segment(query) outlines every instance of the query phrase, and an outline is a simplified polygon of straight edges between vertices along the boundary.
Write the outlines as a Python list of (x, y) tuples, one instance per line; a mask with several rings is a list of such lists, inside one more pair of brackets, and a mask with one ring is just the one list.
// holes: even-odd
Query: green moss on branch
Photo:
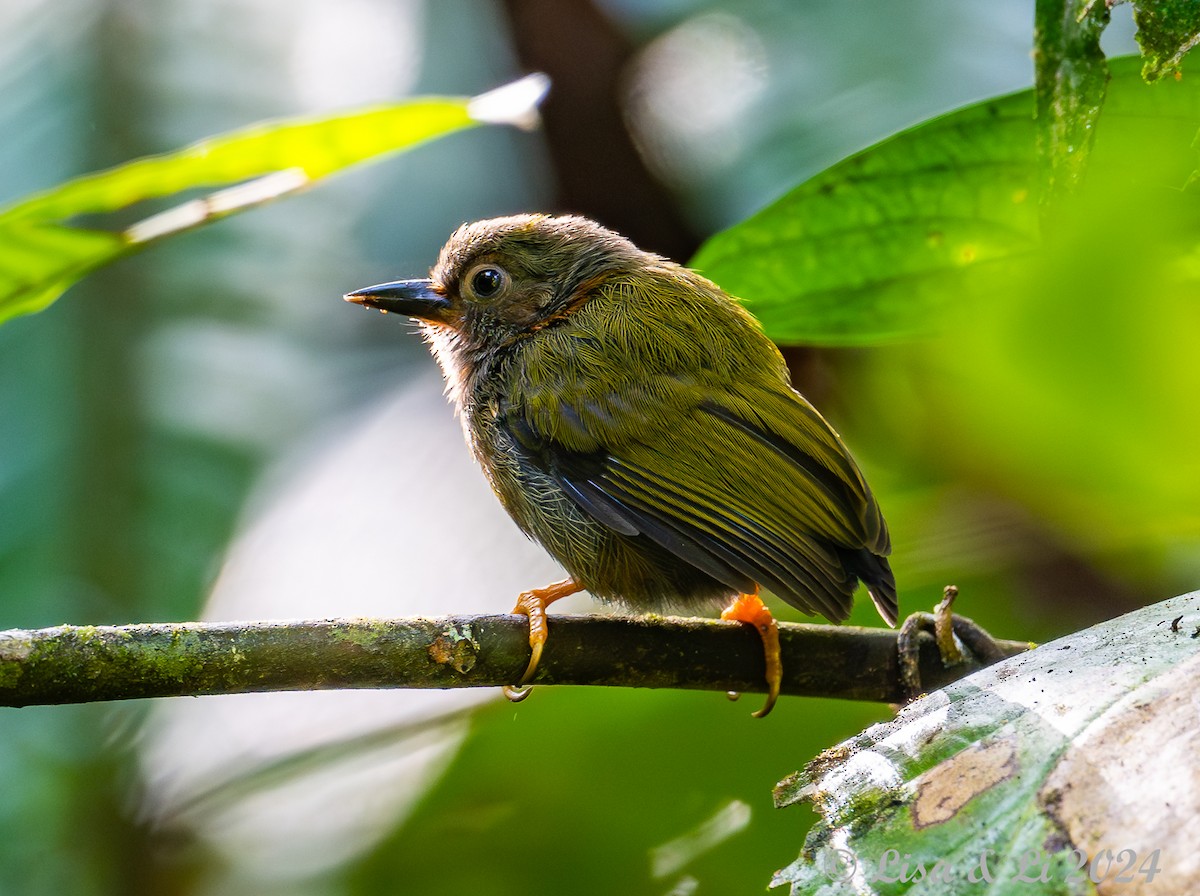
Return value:
[[(515, 681), (528, 662), (527, 623), (521, 616), (383, 619), (352, 618), (282, 622), (143, 624), (123, 626), (61, 626), (37, 630), (0, 632), (0, 705), (25, 706), (154, 697), (313, 689), (494, 687)], [(535, 683), (677, 688), (755, 692), (763, 691), (763, 657), (757, 632), (738, 624), (714, 620), (641, 617), (556, 616)], [(894, 632), (881, 629), (781, 624), (785, 694), (890, 702), (902, 701)], [(975, 663), (943, 670), (931, 637), (920, 637), (922, 681), (931, 689), (975, 670)], [(1008, 655), (1026, 648), (1023, 642), (999, 642)]]

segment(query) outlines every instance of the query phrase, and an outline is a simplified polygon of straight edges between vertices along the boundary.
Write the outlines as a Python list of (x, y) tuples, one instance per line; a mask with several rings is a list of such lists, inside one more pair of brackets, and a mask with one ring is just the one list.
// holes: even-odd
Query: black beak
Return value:
[(437, 323), (447, 323), (451, 306), (449, 299), (436, 289), (430, 279), (413, 279), (374, 285), (345, 295), (344, 300), (365, 306)]

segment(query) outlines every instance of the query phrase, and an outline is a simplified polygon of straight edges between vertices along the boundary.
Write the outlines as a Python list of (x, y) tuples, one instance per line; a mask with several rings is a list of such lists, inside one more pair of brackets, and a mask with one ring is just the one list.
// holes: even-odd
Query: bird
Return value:
[(782, 672), (777, 624), (759, 592), (765, 590), (807, 614), (843, 622), (861, 580), (886, 624), (896, 625), (898, 606), (889, 532), (876, 498), (838, 433), (795, 388), (781, 353), (742, 303), (694, 270), (648, 251), (590, 219), (574, 215), (521, 214), (465, 223), (450, 236), (427, 278), (388, 282), (347, 293), (348, 302), (416, 319), (438, 363), (471, 451), (514, 523), (564, 567), (568, 579), (521, 593), (513, 612), (529, 618), (530, 661), (522, 678), (505, 692), (514, 700), (527, 695), (548, 637), (547, 606), (578, 590), (636, 613), (722, 610), (721, 617), (752, 624), (763, 638), (767, 699), (755, 716), (770, 713), (780, 691)]

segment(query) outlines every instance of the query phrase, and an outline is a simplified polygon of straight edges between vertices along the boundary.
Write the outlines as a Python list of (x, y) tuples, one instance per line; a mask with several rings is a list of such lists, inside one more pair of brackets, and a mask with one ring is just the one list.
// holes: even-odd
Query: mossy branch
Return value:
[[(339, 688), (428, 688), (493, 687), (514, 682), (528, 662), (527, 621), (521, 616), (495, 615), (434, 618), (377, 619), (355, 618), (281, 622), (144, 624), (121, 626), (69, 626), (0, 632), (0, 706), (74, 703), (152, 697)], [(763, 692), (763, 650), (757, 633), (748, 626), (714, 620), (641, 617), (556, 616), (535, 683), (670, 688)], [(900, 702), (905, 695), (898, 670), (897, 632), (867, 628), (780, 624), (785, 694), (889, 702)], [(924, 688), (933, 689), (979, 668), (978, 660), (943, 670), (933, 638), (924, 633), (917, 637)], [(999, 642), (1000, 651), (1009, 656), (1029, 647), (1025, 642)]]

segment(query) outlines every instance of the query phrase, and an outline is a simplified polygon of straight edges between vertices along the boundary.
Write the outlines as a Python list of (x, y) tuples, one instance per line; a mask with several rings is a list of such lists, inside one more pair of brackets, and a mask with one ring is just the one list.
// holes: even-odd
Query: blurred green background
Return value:
[[(0, 327), (0, 627), (188, 619), (507, 610), (517, 587), (543, 584), (545, 560), (525, 550), (470, 469), (426, 352), (407, 326), (344, 306), (340, 294), (372, 282), (424, 273), (449, 232), (462, 221), (523, 210), (587, 213), (652, 250), (686, 261), (704, 239), (848, 154), (937, 113), (1031, 85), (1032, 3), (912, 3), (481, 0), (208, 0), (187, 5), (156, 0), (17, 0), (0, 8), (0, 202), (10, 201), (74, 175), (269, 117), (324, 111), (412, 94), (475, 94), (531, 70), (547, 71), (555, 82), (539, 133), (481, 128), (341, 176), (312, 192), (194, 233), (88, 278), (46, 312)], [(786, 699), (765, 723), (718, 695), (544, 688), (516, 707), (491, 695), (321, 694), (0, 711), (0, 894), (541, 892), (683, 894), (756, 892), (799, 852), (810, 817), (771, 809), (770, 786), (819, 752), (889, 713), (886, 707)], [(867, 470), (891, 523), (903, 611), (929, 608), (949, 581), (962, 588), (959, 609), (1000, 636), (1043, 640), (1193, 587), (1200, 576), (1195, 450), (1195, 257), (1157, 256), (1156, 233), (1195, 227), (1161, 170), (1122, 172), (1111, 149), (1108, 163), (1130, 195), (1097, 188), (1062, 229), (1061, 250), (1000, 284), (1012, 295), (938, 337), (868, 349), (789, 348), (798, 384), (837, 425)], [(1131, 25), (1122, 18), (1104, 36), (1108, 52), (1132, 52)], [(1167, 199), (1147, 218), (1145, 175)], [(869, 602), (854, 619), (873, 625)]]

